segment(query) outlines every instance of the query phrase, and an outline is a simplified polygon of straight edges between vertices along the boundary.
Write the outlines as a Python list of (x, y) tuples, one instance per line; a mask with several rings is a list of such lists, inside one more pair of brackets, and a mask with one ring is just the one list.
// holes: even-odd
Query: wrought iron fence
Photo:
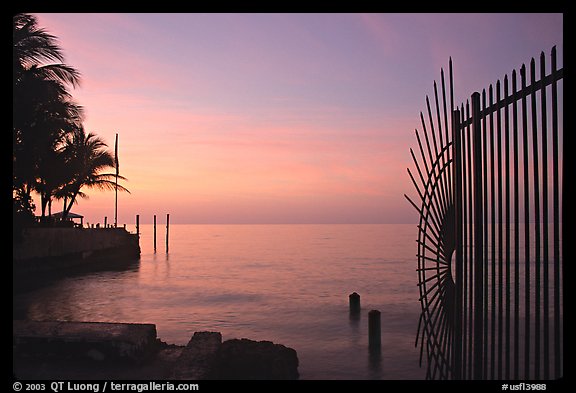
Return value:
[(562, 286), (562, 238), (563, 145), (562, 98), (563, 68), (557, 68), (555, 46), (551, 53), (551, 71), (547, 75), (544, 52), (540, 55), (538, 80), (535, 59), (531, 60), (529, 74), (524, 64), (520, 70), (520, 83), (516, 71), (481, 93), (473, 93), (470, 100), (456, 108), (453, 103), (453, 73), (451, 59), (449, 65), (449, 108), (443, 69), (441, 73), (441, 100), (434, 82), (434, 115), (427, 96), (427, 119), (420, 113), (424, 142), (416, 129), (419, 155), (410, 150), (417, 173), (408, 172), (420, 199), (419, 204), (406, 197), (420, 214), (418, 229), (418, 267), (421, 313), (416, 340), (421, 349), (420, 362), (426, 354), (427, 379), (557, 379), (563, 375)]

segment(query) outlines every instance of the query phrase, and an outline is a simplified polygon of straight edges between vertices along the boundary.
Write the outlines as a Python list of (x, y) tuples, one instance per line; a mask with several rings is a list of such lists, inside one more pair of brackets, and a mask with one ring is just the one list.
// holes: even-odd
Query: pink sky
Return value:
[[(72, 93), (86, 111), (85, 129), (104, 138), (113, 152), (115, 132), (120, 134), (120, 173), (126, 177), (131, 194), (119, 194), (119, 223), (133, 224), (137, 213), (148, 224), (156, 213), (162, 221), (168, 212), (173, 223), (416, 223), (417, 216), (402, 195), (413, 191), (405, 168), (411, 165), (409, 148), (415, 146), (414, 129), (420, 127), (419, 111), (425, 111), (425, 94), (433, 95), (433, 80), (439, 80), (441, 67), (447, 68), (449, 56), (453, 57), (457, 103), (530, 59), (557, 44), (561, 66), (563, 53), (562, 14), (200, 14), (37, 14), (40, 25), (59, 38), (68, 63), (82, 72), (83, 84)], [(84, 215), (88, 223), (114, 220), (114, 193), (89, 191), (90, 198), (81, 200), (73, 210)]]

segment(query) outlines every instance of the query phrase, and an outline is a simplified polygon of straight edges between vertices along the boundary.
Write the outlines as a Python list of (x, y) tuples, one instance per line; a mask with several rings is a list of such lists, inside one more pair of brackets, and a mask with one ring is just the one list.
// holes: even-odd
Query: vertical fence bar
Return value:
[(454, 324), (453, 349), (454, 353), (453, 357), (454, 365), (453, 375), (456, 380), (462, 379), (462, 345), (463, 341), (462, 328), (463, 292), (463, 272), (462, 215), (462, 159), (460, 111), (457, 109), (452, 112), (452, 122), (454, 169), (454, 174), (453, 178), (454, 186), (455, 245), (455, 256), (454, 260), (455, 266), (455, 291)]
[[(449, 73), (450, 91), (449, 89), (450, 97), (450, 109), (452, 112), (455, 108), (454, 103), (453, 89), (454, 85), (453, 80), (453, 66), (452, 59), (450, 56), (449, 61)], [(555, 49), (555, 48), (556, 47), (552, 48)]]
[(557, 73), (556, 52), (555, 45), (551, 52), (551, 72), (553, 77), (551, 95), (552, 93), (552, 130), (553, 170), (553, 227), (554, 239), (553, 243), (554, 265), (554, 365), (554, 377), (558, 378), (562, 376), (562, 358), (560, 308), (560, 249), (559, 245), (560, 241), (560, 234), (559, 227), (560, 223), (559, 206), (559, 164), (558, 151), (559, 147), (558, 134), (558, 114), (556, 73)]
[(534, 230), (535, 238), (535, 289), (534, 306), (535, 310), (534, 321), (534, 375), (535, 379), (540, 379), (540, 361), (541, 363), (540, 348), (541, 334), (540, 330), (541, 314), (540, 309), (541, 287), (540, 280), (541, 276), (540, 253), (541, 242), (540, 233), (540, 205), (539, 190), (540, 186), (539, 177), (538, 136), (537, 129), (537, 112), (535, 67), (535, 60), (533, 57), (530, 64), (531, 94), (531, 102), (532, 136), (533, 158), (534, 196), (534, 216), (535, 226)]
[[(487, 117), (484, 113), (482, 117), (482, 127), (483, 131), (482, 135), (483, 139), (483, 147), (482, 151), (483, 157), (483, 198), (484, 206), (483, 210), (484, 246), (484, 258), (483, 262), (485, 267), (483, 271), (484, 281), (484, 295), (486, 300), (484, 303), (484, 323), (483, 330), (484, 334), (483, 343), (483, 356), (484, 360), (483, 367), (483, 378), (488, 380), (488, 345), (489, 341), (488, 330), (488, 318), (489, 302), (487, 301), (489, 294), (489, 284), (488, 279), (489, 275), (488, 262), (488, 228), (488, 187), (487, 152), (488, 148), (487, 141)], [(486, 92), (483, 88), (482, 95), (482, 110), (486, 111)]]
[(544, 379), (549, 379), (550, 372), (549, 361), (549, 270), (549, 243), (548, 228), (549, 227), (548, 216), (548, 156), (547, 152), (548, 148), (548, 136), (546, 98), (545, 71), (545, 56), (543, 51), (540, 57), (541, 98), (542, 150), (542, 203), (543, 209), (542, 213), (543, 231), (543, 256), (542, 260), (543, 268), (543, 327), (543, 367)]
[[(530, 215), (529, 164), (528, 147), (529, 143), (528, 138), (527, 121), (527, 102), (526, 97), (524, 94), (521, 101), (522, 106), (523, 146), (523, 161), (524, 193), (524, 246), (525, 250), (524, 295), (525, 314), (524, 317), (525, 321), (524, 352), (524, 378), (528, 379), (530, 375), (529, 371), (530, 363), (530, 224)], [(521, 88), (525, 91), (526, 85), (526, 66), (523, 64), (520, 71), (521, 77)]]
[[(468, 233), (466, 246), (468, 251), (467, 267), (468, 271), (468, 284), (469, 288), (468, 299), (468, 342), (467, 355), (468, 379), (472, 379), (473, 375), (473, 332), (474, 327), (473, 320), (474, 315), (473, 276), (474, 271), (473, 266), (474, 257), (473, 252), (474, 248), (473, 230), (474, 220), (473, 216), (474, 206), (473, 183), (473, 174), (472, 141), (471, 126), (467, 124), (466, 129), (467, 166), (468, 176), (468, 193), (467, 197), (468, 205), (468, 217), (467, 219)], [(470, 105), (468, 100), (466, 106), (466, 119), (470, 119)]]
[(505, 75), (504, 82), (504, 95), (506, 102), (504, 117), (504, 135), (505, 139), (504, 143), (505, 159), (504, 177), (505, 183), (505, 252), (506, 283), (505, 298), (505, 346), (504, 350), (505, 358), (505, 368), (504, 379), (510, 379), (510, 334), (511, 314), (510, 275), (511, 271), (510, 266), (511, 262), (510, 257), (511, 252), (510, 235), (510, 152), (509, 107), (508, 103), (509, 93), (509, 84), (507, 75)]
[[(466, 133), (466, 127), (462, 127), (461, 136), (461, 144), (462, 184), (462, 244), (463, 252), (462, 250), (463, 260), (462, 258), (463, 301), (462, 305), (463, 309), (462, 334), (463, 345), (462, 364), (462, 378), (466, 379), (468, 344), (468, 271), (467, 267), (468, 261), (468, 240), (467, 236), (468, 206), (466, 201), (468, 196), (467, 191), (467, 185), (469, 177), (467, 171), (466, 148), (467, 144)], [(461, 123), (466, 118), (463, 104), (461, 106)]]
[[(493, 112), (491, 112), (489, 116), (490, 140), (490, 195), (491, 207), (490, 211), (491, 221), (491, 227), (490, 231), (491, 235), (491, 278), (490, 282), (491, 292), (491, 302), (490, 335), (491, 339), (490, 348), (490, 375), (493, 380), (495, 377), (496, 340), (495, 330), (496, 331), (496, 284), (496, 244), (495, 229), (496, 225), (495, 216), (495, 166), (494, 161), (495, 157), (494, 148), (494, 125)], [(494, 102), (493, 97), (493, 88), (491, 84), (489, 87), (489, 105), (491, 108)]]
[[(502, 142), (501, 111), (499, 106), (496, 113), (497, 131), (497, 174), (498, 178), (497, 187), (498, 225), (497, 223), (498, 233), (498, 292), (497, 296), (498, 300), (498, 357), (497, 378), (502, 380), (502, 370), (503, 344), (502, 340), (503, 334), (503, 238), (502, 225), (503, 217), (502, 184)], [(500, 104), (501, 94), (500, 80), (498, 80), (496, 84), (496, 102)]]
[(476, 91), (472, 96), (472, 123), (474, 158), (473, 166), (474, 174), (474, 284), (474, 344), (473, 348), (474, 352), (474, 379), (482, 379), (483, 345), (483, 328), (484, 298), (483, 281), (484, 277), (483, 272), (483, 209), (482, 186), (482, 134), (480, 110), (480, 94)]
[[(518, 136), (517, 99), (514, 99), (512, 105), (513, 139), (513, 157), (514, 179), (513, 190), (514, 188), (514, 279), (514, 350), (513, 359), (514, 369), (513, 378), (518, 381), (519, 377), (519, 336), (520, 332), (519, 327), (520, 292), (519, 257), (519, 183)], [(516, 96), (517, 88), (517, 80), (516, 69), (512, 73), (512, 94)]]

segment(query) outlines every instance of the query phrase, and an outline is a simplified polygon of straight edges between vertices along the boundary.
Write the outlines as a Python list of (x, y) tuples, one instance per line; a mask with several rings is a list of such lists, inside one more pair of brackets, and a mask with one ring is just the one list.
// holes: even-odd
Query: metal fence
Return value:
[(453, 76), (451, 59), (449, 74), (449, 109), (447, 103), (444, 72), (441, 73), (441, 101), (434, 83), (434, 116), (427, 96), (427, 123), (421, 113), (424, 142), (416, 129), (419, 156), (410, 150), (418, 176), (407, 170), (421, 201), (417, 204), (405, 196), (420, 214), (418, 237), (418, 275), (422, 310), (416, 340), (421, 349), (421, 363), (425, 353), (428, 379), (549, 379), (562, 377), (563, 310), (562, 297), (562, 238), (563, 145), (562, 98), (563, 68), (557, 68), (555, 46), (550, 55), (551, 71), (547, 75), (545, 54), (541, 54), (538, 68), (533, 58), (530, 64), (529, 75), (525, 66), (513, 73), (481, 93), (475, 92), (467, 102), (456, 109), (453, 103)]

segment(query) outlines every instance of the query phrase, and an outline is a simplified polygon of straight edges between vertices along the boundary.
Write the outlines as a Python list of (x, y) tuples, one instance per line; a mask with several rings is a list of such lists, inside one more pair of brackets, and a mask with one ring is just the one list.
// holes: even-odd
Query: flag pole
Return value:
[(119, 171), (118, 150), (118, 133), (116, 133), (115, 142), (115, 165), (116, 169), (115, 184), (115, 211), (114, 226), (116, 229), (117, 225), (117, 218), (118, 196), (118, 177)]

